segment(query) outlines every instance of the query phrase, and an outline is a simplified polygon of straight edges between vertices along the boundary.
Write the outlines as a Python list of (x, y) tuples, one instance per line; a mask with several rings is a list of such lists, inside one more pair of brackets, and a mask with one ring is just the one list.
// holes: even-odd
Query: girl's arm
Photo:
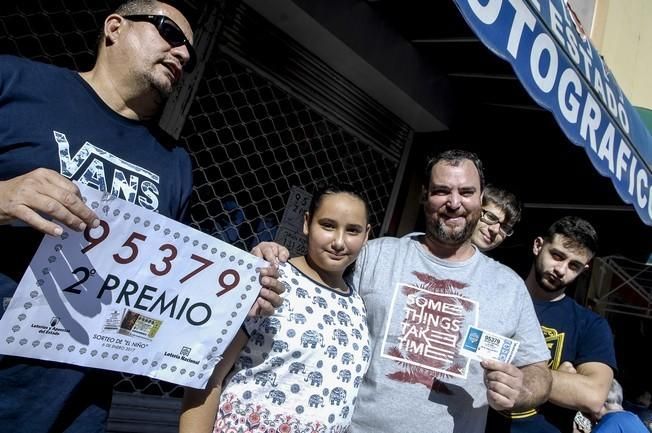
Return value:
[(207, 385), (206, 389), (185, 388), (179, 425), (179, 433), (212, 433), (219, 404), (224, 378), (232, 368), (242, 350), (248, 341), (248, 337), (244, 331), (240, 329), (233, 340), (224, 353), (223, 358), (215, 368)]

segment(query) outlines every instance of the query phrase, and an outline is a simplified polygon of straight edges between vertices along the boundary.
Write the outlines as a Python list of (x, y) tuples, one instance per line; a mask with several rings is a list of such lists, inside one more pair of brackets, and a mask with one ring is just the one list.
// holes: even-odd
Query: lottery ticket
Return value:
[(510, 363), (513, 359), (520, 343), (514, 340), (476, 327), (470, 326), (464, 338), (462, 347), (459, 352), (466, 357), (480, 361), (486, 359), (494, 359), (506, 363)]
[(152, 339), (160, 328), (162, 321), (144, 315), (129, 309), (126, 309), (118, 331), (120, 334), (132, 336), (140, 336), (148, 339)]

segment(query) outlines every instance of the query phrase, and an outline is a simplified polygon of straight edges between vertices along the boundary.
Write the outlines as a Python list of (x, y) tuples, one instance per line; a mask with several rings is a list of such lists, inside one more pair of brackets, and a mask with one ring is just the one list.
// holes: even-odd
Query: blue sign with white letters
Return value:
[(652, 136), (616, 82), (603, 60), (583, 32), (580, 25), (564, 0), (454, 0), (468, 24), (485, 44), (498, 55), (511, 63), (516, 74), (528, 92), (538, 104), (552, 112), (558, 123), (571, 142), (584, 148), (592, 163), (599, 173), (610, 178), (622, 200), (633, 205), (641, 219), (648, 225), (652, 225)]

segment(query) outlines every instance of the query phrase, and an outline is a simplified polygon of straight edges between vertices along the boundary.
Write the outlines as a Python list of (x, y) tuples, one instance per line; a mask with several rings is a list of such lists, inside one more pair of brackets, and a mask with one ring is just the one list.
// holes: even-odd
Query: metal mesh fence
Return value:
[[(362, 140), (292, 94), (233, 59), (221, 54), (218, 47), (208, 64), (182, 134), (182, 143), (190, 152), (194, 162), (194, 178), (195, 184), (191, 217), (194, 225), (201, 230), (244, 249), (249, 249), (258, 242), (273, 239), (281, 218), (291, 188), (296, 185), (310, 191), (321, 182), (344, 182), (352, 184), (365, 193), (370, 202), (372, 225), (377, 236), (399, 162), (380, 153)], [(112, 0), (30, 0), (18, 2), (0, 1), (0, 53), (16, 55), (79, 70), (89, 70), (93, 63), (97, 33), (104, 18), (119, 2)], [(142, 377), (123, 374), (114, 388), (119, 391), (153, 395), (177, 397), (181, 395), (180, 387)]]
[(196, 198), (192, 213), (194, 223), (204, 231), (246, 249), (261, 241), (273, 239), (292, 185), (311, 191), (318, 183), (338, 181), (352, 184), (368, 194), (372, 211), (371, 220), (376, 230), (382, 220), (396, 170), (396, 163), (380, 155), (365, 144), (295, 98), (231, 59), (221, 56), (214, 59), (209, 66), (186, 125), (185, 141), (195, 160), (195, 187)]
[(86, 70), (91, 68), (94, 62), (93, 56), (98, 33), (103, 19), (115, 6), (116, 2), (109, 0), (102, 1), (66, 0), (20, 1), (9, 0), (0, 2), (0, 53), (16, 55), (77, 70)]

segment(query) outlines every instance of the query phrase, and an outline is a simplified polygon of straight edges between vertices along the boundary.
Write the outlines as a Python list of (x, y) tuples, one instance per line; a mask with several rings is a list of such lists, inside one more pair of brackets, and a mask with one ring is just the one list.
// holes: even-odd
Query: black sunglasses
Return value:
[(148, 22), (154, 25), (163, 39), (173, 47), (177, 47), (185, 45), (189, 53), (189, 59), (183, 66), (183, 70), (187, 72), (192, 72), (196, 64), (196, 54), (193, 47), (177, 24), (169, 17), (162, 15), (127, 15), (122, 17), (131, 21), (142, 22)]

